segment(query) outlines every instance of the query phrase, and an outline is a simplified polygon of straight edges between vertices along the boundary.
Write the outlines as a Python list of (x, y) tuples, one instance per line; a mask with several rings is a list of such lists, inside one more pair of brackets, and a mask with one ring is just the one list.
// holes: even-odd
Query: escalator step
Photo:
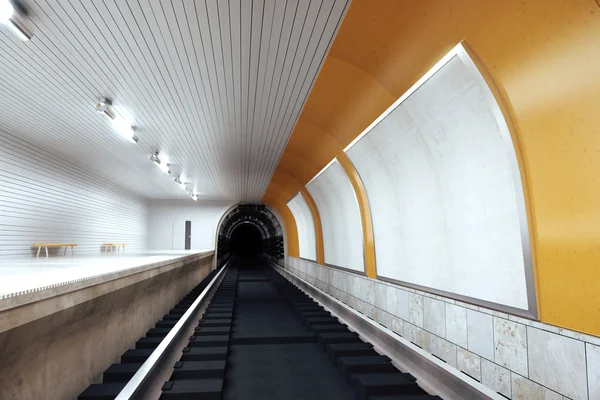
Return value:
[(213, 319), (230, 319), (234, 316), (232, 312), (208, 312), (203, 315), (202, 319), (204, 320)]
[(348, 381), (351, 374), (362, 373), (379, 373), (398, 372), (397, 368), (393, 365), (388, 357), (384, 356), (374, 356), (358, 357), (341, 357), (337, 359), (337, 367), (340, 371), (344, 379)]
[(136, 349), (155, 349), (160, 343), (164, 338), (160, 337), (143, 337), (138, 340), (135, 345)]
[(195, 400), (199, 399), (208, 400), (220, 400), (222, 395), (223, 383), (223, 379), (201, 379), (199, 380), (192, 380), (170, 381), (165, 382), (162, 388), (162, 394), (160, 399), (167, 400)]
[(282, 336), (266, 337), (262, 336), (256, 337), (236, 337), (231, 339), (231, 344), (241, 345), (276, 344), (288, 344), (309, 343), (313, 343), (317, 341), (317, 335), (313, 332), (308, 332), (302, 334), (291, 336)]
[(324, 350), (326, 345), (332, 343), (363, 343), (358, 334), (354, 332), (345, 332), (323, 333), (321, 332), (317, 334), (320, 347)]
[(228, 347), (185, 347), (182, 351), (181, 361), (204, 361), (223, 360), (227, 359)]
[(167, 314), (163, 316), (163, 320), (166, 321), (178, 321), (180, 318), (181, 320), (181, 315), (173, 314)]
[(200, 321), (199, 326), (206, 327), (222, 327), (231, 326), (233, 320), (229, 319), (212, 319), (204, 320), (204, 319)]
[(332, 317), (332, 315), (328, 312), (324, 310), (320, 310), (322, 311), (301, 311), (300, 314), (302, 318), (306, 318), (325, 317)]
[(170, 380), (179, 380), (202, 379), (213, 378), (224, 379), (225, 374), (226, 360), (218, 360), (216, 361), (179, 361), (175, 363), (173, 373)]
[(329, 325), (312, 325), (309, 330), (319, 333), (321, 332), (326, 333), (333, 333), (350, 332), (346, 325), (339, 323), (341, 324)]
[(104, 372), (103, 377), (103, 382), (106, 383), (121, 382), (128, 381), (132, 378), (142, 365), (142, 363), (124, 363), (122, 364), (113, 364)]
[(231, 333), (231, 329), (229, 325), (228, 327), (201, 327), (195, 328), (194, 335), (197, 336), (224, 335), (228, 335)]
[(162, 337), (164, 338), (171, 330), (170, 328), (150, 328), (146, 333), (146, 337)]
[(166, 321), (162, 320), (158, 322), (155, 325), (156, 328), (172, 328), (176, 325), (177, 321)]
[(423, 395), (383, 395), (379, 396), (369, 396), (369, 400), (443, 400), (439, 396)]
[(191, 336), (187, 347), (220, 347), (227, 346), (229, 341), (229, 335), (221, 335), (217, 336)]
[(372, 344), (362, 342), (364, 343), (356, 343), (328, 344), (326, 347), (326, 352), (329, 358), (335, 366), (338, 357), (361, 356), (368, 356), (379, 355), (373, 348)]
[(121, 363), (141, 363), (145, 362), (147, 358), (151, 355), (154, 349), (128, 349), (121, 357)]
[(125, 386), (128, 382), (120, 382), (116, 383), (98, 384), (93, 384), (89, 386), (78, 396), (78, 400), (113, 400), (121, 391)]
[(356, 400), (368, 400), (370, 395), (407, 395), (426, 394), (415, 382), (415, 378), (408, 374), (403, 374), (399, 373), (367, 374), (359, 374), (351, 375), (351, 382), (356, 394)]
[(340, 322), (334, 317), (312, 317), (310, 318), (305, 318), (304, 321), (307, 326), (318, 325), (326, 325), (339, 324)]

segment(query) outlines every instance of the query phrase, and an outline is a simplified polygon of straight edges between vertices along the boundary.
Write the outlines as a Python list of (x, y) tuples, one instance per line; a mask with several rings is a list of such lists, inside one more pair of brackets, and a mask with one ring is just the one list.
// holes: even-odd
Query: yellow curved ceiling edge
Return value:
[(313, 198), (305, 187), (302, 187), (300, 191), (301, 194), (307, 203), (310, 209), (313, 219), (315, 231), (316, 257), (316, 262), (319, 264), (324, 265), (325, 262), (324, 257), (324, 245), (323, 238), (322, 225), (320, 215), (316, 204)]
[[(533, 244), (537, 274), (537, 289), (541, 321), (593, 334), (600, 335), (600, 318), (589, 318), (598, 315), (600, 295), (596, 285), (600, 280), (600, 205), (600, 125), (597, 118), (600, 112), (600, 9), (595, 1), (581, 0), (548, 2), (544, 0), (504, 1), (459, 0), (410, 2), (390, 0), (353, 0), (302, 112), (290, 140), (295, 150), (285, 151), (278, 167), (294, 177), (295, 182), (277, 184), (295, 190), (298, 182), (305, 184), (340, 151), (329, 139), (322, 139), (316, 156), (310, 147), (315, 135), (329, 135), (344, 147), (411, 86), (455, 45), (464, 38), (487, 67), (489, 74), (500, 87), (518, 125), (517, 133), (527, 178)], [(275, 195), (276, 187), (269, 187), (264, 197), (269, 198)]]

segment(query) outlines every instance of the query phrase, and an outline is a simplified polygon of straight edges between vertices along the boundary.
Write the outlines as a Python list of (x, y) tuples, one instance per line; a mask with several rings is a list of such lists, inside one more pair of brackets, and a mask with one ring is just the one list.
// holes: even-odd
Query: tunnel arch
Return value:
[[(284, 256), (285, 251), (284, 230), (283, 225), (278, 217), (271, 208), (263, 204), (240, 204), (233, 206), (225, 212), (217, 226), (216, 249), (215, 263), (217, 267), (223, 266), (233, 255), (252, 255), (267, 258), (275, 262), (280, 263)], [(255, 248), (251, 249), (245, 247), (248, 243), (252, 243)], [(246, 243), (242, 242), (240, 236), (246, 234)]]

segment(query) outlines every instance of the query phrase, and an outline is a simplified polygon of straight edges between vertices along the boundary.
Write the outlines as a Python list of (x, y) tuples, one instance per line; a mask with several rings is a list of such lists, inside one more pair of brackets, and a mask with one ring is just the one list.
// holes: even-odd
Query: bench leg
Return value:
[(67, 247), (65, 245), (64, 252), (65, 257), (66, 255)]
[(37, 256), (38, 258), (41, 250), (41, 246), (38, 246)]
[(74, 246), (71, 246), (72, 255), (74, 255)]
[(48, 257), (48, 249), (46, 245), (45, 248), (46, 257)]

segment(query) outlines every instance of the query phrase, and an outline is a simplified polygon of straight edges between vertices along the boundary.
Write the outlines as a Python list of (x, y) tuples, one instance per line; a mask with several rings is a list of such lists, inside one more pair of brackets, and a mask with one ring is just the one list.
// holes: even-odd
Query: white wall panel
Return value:
[(97, 175), (5, 132), (0, 129), (0, 256), (23, 256), (32, 254), (31, 245), (36, 242), (66, 242), (79, 244), (74, 252), (87, 254), (100, 252), (102, 243), (111, 242), (127, 243), (127, 251), (142, 251), (146, 246), (147, 203), (144, 198), (116, 185)]
[(351, 183), (341, 165), (336, 160), (315, 179), (306, 186), (316, 204), (321, 218), (323, 233), (325, 263), (357, 271), (364, 272), (363, 236), (359, 205)]
[(296, 222), (298, 232), (300, 257), (311, 260), (316, 261), (316, 247), (315, 226), (313, 217), (310, 208), (301, 193), (298, 194), (286, 204), (292, 213)]
[(368, 194), (373, 219), (378, 275), (405, 282), (520, 309), (529, 309), (524, 249), (529, 247), (528, 238), (522, 236), (527, 230), (518, 166), (506, 124), (501, 115), (500, 110), (483, 78), (465, 53), (455, 56), (346, 152), (358, 170)]
[(191, 250), (214, 250), (217, 225), (221, 217), (231, 205), (231, 202), (221, 201), (200, 201), (196, 202), (189, 200), (151, 200), (149, 204), (148, 227), (148, 250), (165, 250), (177, 247), (183, 248), (184, 238), (185, 221), (191, 221)]

